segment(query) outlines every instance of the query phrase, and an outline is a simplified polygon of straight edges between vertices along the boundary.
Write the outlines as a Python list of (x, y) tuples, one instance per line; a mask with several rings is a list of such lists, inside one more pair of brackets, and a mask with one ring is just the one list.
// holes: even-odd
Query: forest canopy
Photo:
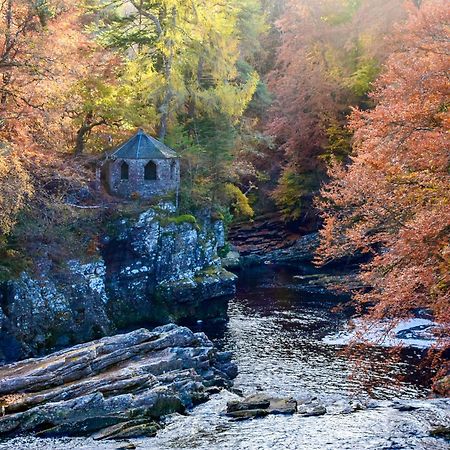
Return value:
[(321, 227), (320, 265), (358, 251), (369, 256), (369, 262), (362, 267), (362, 278), (372, 289), (357, 297), (375, 319), (406, 317), (418, 308), (427, 308), (440, 323), (450, 323), (449, 170), (448, 130), (449, 120), (449, 10), (444, 0), (279, 0), (186, 1), (182, 0), (3, 0), (0, 5), (0, 279), (14, 276), (30, 264), (29, 254), (46, 254), (58, 261), (64, 259), (67, 245), (81, 250), (92, 248), (98, 240), (98, 225), (109, 218), (104, 213), (74, 210), (73, 204), (115, 203), (108, 195), (93, 188), (96, 160), (140, 127), (178, 151), (183, 164), (179, 206), (184, 214), (203, 208), (228, 220), (251, 220), (252, 216), (275, 210), (292, 226), (314, 231)]

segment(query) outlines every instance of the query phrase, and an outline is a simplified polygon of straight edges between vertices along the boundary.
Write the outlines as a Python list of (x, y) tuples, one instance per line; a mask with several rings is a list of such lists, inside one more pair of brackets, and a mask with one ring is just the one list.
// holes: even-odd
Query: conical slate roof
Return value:
[(109, 155), (110, 158), (131, 159), (170, 159), (178, 157), (175, 151), (174, 151), (159, 141), (147, 134), (140, 128), (137, 133), (127, 141), (121, 145)]

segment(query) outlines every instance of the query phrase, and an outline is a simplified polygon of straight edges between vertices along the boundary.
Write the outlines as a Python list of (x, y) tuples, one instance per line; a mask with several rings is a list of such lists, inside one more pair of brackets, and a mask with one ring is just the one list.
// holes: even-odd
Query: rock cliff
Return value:
[(235, 276), (222, 268), (217, 252), (225, 243), (223, 224), (208, 217), (176, 216), (170, 205), (161, 205), (144, 212), (134, 218), (123, 218), (110, 224), (107, 231), (101, 237), (98, 254), (88, 262), (73, 260), (68, 261), (64, 270), (57, 270), (49, 263), (43, 261), (37, 274), (22, 273), (19, 279), (9, 281), (0, 285), (0, 362), (36, 355), (47, 351), (102, 337), (118, 330), (147, 324), (157, 325), (184, 320), (195, 320), (221, 316), (225, 314), (225, 298), (233, 294), (235, 290)]

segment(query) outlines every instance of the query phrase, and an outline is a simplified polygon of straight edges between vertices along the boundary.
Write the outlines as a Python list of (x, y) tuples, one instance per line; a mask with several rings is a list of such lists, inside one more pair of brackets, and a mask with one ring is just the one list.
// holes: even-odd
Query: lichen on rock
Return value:
[(149, 209), (133, 218), (122, 217), (110, 224), (100, 239), (100, 252), (87, 262), (68, 260), (64, 270), (54, 270), (50, 263), (42, 264), (43, 268), (39, 274), (22, 273), (19, 278), (4, 283), (0, 287), (0, 361), (38, 355), (51, 349), (71, 345), (104, 336), (126, 327), (134, 327), (143, 324), (157, 325), (185, 319), (202, 319), (223, 314), (223, 299), (235, 293), (235, 276), (222, 268), (218, 250), (225, 242), (223, 223), (205, 215), (187, 221), (175, 213), (173, 207), (163, 205)]

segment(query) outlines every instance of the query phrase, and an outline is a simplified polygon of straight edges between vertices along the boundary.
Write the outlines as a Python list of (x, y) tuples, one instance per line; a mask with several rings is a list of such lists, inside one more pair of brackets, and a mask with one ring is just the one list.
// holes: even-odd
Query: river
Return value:
[(293, 279), (294, 271), (280, 267), (268, 266), (249, 270), (241, 275), (236, 296), (229, 304), (229, 321), (221, 328), (204, 327), (204, 331), (223, 349), (233, 351), (240, 371), (236, 385), (246, 391), (254, 389), (271, 390), (283, 395), (294, 395), (302, 390), (317, 394), (367, 394), (368, 389), (372, 398), (387, 399), (394, 397), (407, 398), (425, 397), (430, 393), (426, 369), (420, 369), (421, 352), (412, 350), (404, 351), (400, 360), (389, 362), (389, 351), (385, 348), (373, 347), (359, 363), (366, 369), (355, 374), (348, 358), (342, 354), (343, 346), (324, 344), (323, 339), (343, 329), (349, 320), (349, 311), (336, 312), (340, 301), (332, 296), (306, 294), (299, 289), (299, 283)]
[[(166, 426), (155, 438), (130, 440), (137, 448), (158, 450), (165, 449), (286, 449), (290, 450), (391, 449), (448, 449), (448, 442), (429, 436), (430, 429), (438, 425), (450, 425), (450, 403), (446, 400), (425, 400), (430, 393), (426, 369), (421, 368), (421, 353), (410, 349), (403, 351), (400, 359), (390, 359), (388, 349), (376, 347), (367, 352), (361, 362), (364, 369), (352, 376), (353, 363), (342, 353), (343, 347), (324, 343), (323, 338), (333, 334), (345, 327), (349, 317), (345, 310), (335, 311), (339, 301), (333, 297), (304, 294), (294, 279), (292, 271), (272, 266), (266, 266), (241, 273), (236, 297), (228, 305), (229, 322), (198, 324), (197, 328), (207, 333), (222, 350), (233, 350), (240, 372), (234, 386), (247, 394), (262, 391), (307, 401), (316, 399), (327, 407), (328, 413), (322, 417), (284, 416), (273, 416), (247, 421), (231, 421), (222, 414), (227, 401), (237, 398), (236, 394), (227, 391), (214, 395), (210, 401), (194, 409), (188, 417), (175, 415), (167, 419)], [(0, 448), (59, 449), (116, 449), (121, 445), (80, 439), (40, 440), (20, 438)]]

